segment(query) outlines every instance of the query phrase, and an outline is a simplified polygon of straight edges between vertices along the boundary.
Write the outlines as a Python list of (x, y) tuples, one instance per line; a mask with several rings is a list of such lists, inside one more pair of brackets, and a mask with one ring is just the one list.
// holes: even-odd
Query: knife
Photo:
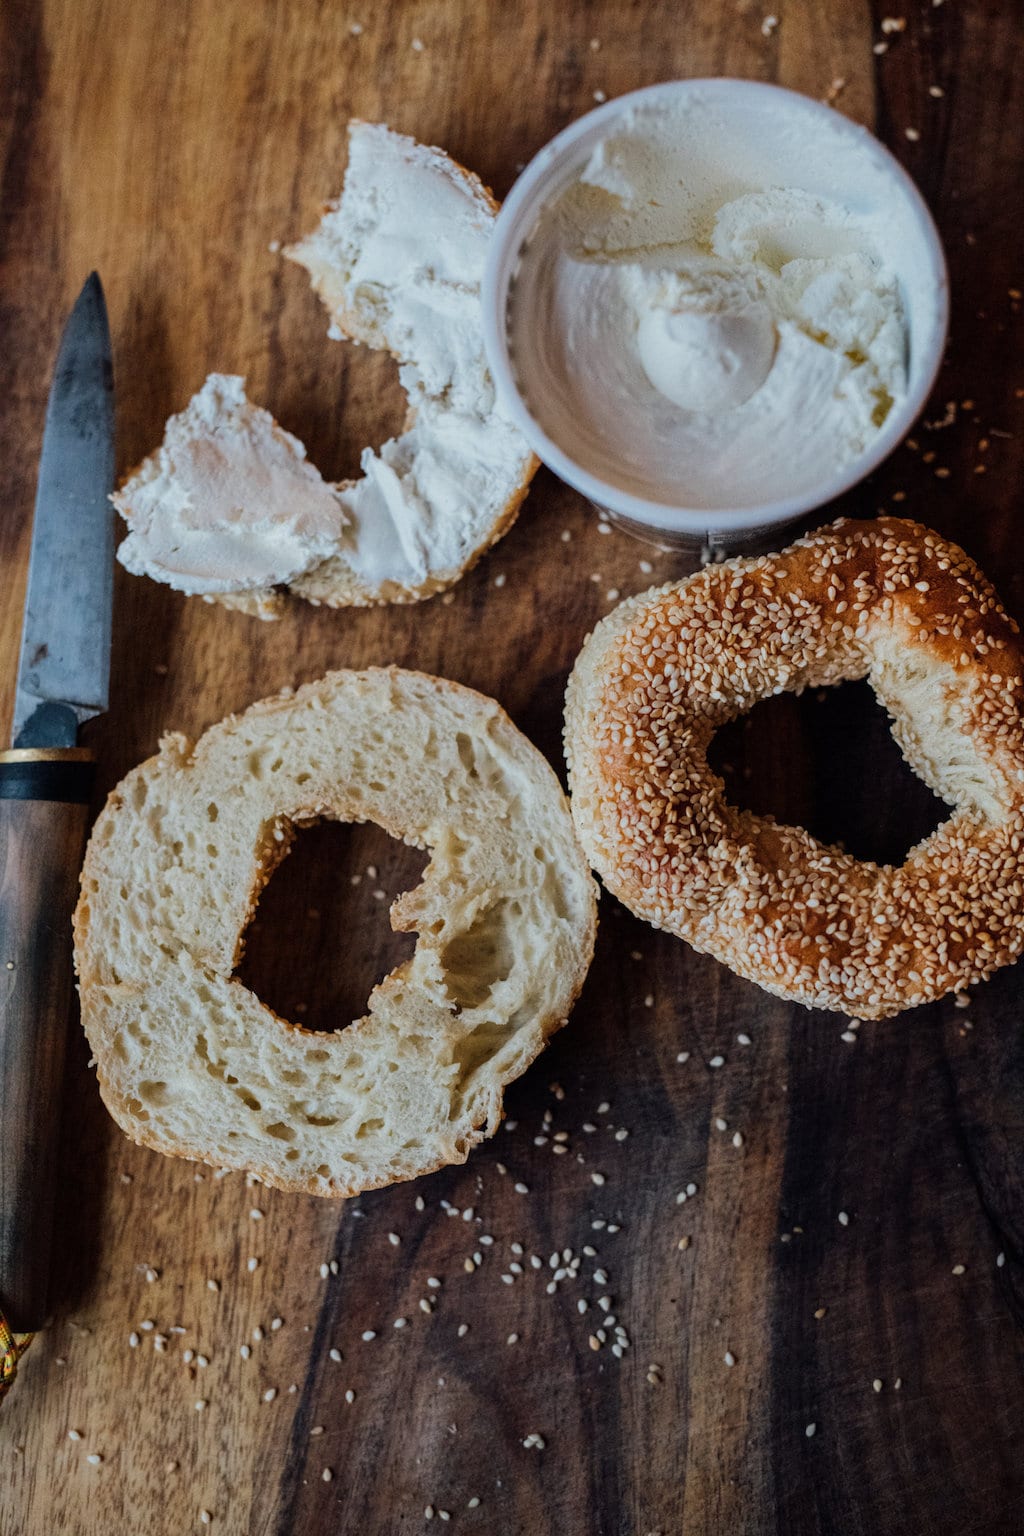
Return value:
[(64, 329), (50, 390), (38, 482), (10, 751), (0, 751), (0, 1394), (11, 1378), (26, 1336), (46, 1322), (62, 1075), (72, 988), (71, 922), (85, 842), (93, 773), (92, 752), (76, 743), (81, 724), (107, 708), (113, 575), (114, 402), (110, 335), (102, 286), (96, 272), (87, 279)]

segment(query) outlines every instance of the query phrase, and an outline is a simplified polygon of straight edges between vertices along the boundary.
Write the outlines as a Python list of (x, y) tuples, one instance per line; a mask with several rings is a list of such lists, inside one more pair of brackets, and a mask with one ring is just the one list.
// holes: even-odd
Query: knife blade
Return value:
[[(94, 272), (86, 282), (64, 329), (49, 396), (35, 508), (11, 750), (0, 753), (0, 1353), (14, 1332), (26, 1335), (46, 1322), (61, 1087), (72, 985), (71, 921), (85, 841), (93, 770), (92, 753), (76, 744), (79, 724), (107, 708), (113, 576), (114, 407), (110, 336), (102, 285)], [(0, 1361), (0, 1394), (11, 1378), (17, 1341)]]
[(78, 725), (107, 708), (112, 605), (114, 521), (108, 495), (113, 488), (114, 460), (112, 359), (106, 306), (100, 278), (94, 271), (86, 282), (63, 331), (49, 398), (38, 481), (12, 733), (13, 747), (74, 746)]

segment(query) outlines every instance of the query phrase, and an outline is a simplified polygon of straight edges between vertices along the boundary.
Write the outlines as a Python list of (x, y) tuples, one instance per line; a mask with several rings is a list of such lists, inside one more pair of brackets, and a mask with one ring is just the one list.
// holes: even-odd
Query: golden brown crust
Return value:
[[(988, 581), (963, 551), (917, 523), (884, 517), (873, 523), (840, 522), (800, 540), (781, 554), (727, 562), (623, 604), (598, 627), (578, 659), (567, 694), (566, 737), (574, 819), (594, 867), (631, 910), (694, 944), (778, 996), (867, 1018), (883, 1018), (985, 978), (1024, 948), (1024, 884), (1019, 850), (1024, 829), (1024, 660), (1016, 623), (1006, 615)], [(955, 808), (951, 817), (897, 868), (861, 862), (797, 829), (732, 807), (707, 763), (706, 748), (716, 728), (772, 692), (825, 685), (866, 676), (892, 716), (894, 735), (916, 771)]]

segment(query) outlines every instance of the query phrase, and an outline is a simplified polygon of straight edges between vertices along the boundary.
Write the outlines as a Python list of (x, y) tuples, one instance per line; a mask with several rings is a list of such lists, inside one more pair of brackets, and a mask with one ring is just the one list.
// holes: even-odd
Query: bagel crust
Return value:
[[(986, 978), (1018, 957), (1024, 944), (1024, 658), (1018, 630), (982, 573), (962, 550), (921, 525), (885, 516), (874, 522), (838, 521), (774, 555), (730, 560), (620, 604), (587, 639), (568, 684), (565, 735), (573, 815), (584, 849), (608, 888), (635, 914), (678, 936), (779, 997), (868, 1019), (885, 1018)], [(953, 808), (950, 817), (896, 867), (865, 862), (819, 842), (806, 831), (731, 806), (705, 755), (714, 730), (771, 694), (866, 678), (889, 713), (894, 736), (912, 769)]]
[[(252, 1172), (275, 1187), (333, 1196), (350, 1195), (458, 1162), (501, 1121), (503, 1092), (565, 1021), (589, 968), (596, 930), (596, 887), (577, 842), (565, 798), (551, 768), (495, 701), (451, 681), (393, 668), (339, 673), (262, 702), (208, 730), (195, 744), (176, 734), (113, 791), (88, 843), (75, 919), (75, 952), (83, 1018), (106, 1107), (131, 1138), (158, 1151)], [(310, 1032), (277, 1016), (233, 975), (260, 890), (286, 853), (296, 829), (322, 818), (373, 823), (432, 856), (419, 885), (393, 901), (392, 927), (417, 933), (415, 953), (373, 988), (365, 1016), (330, 1033)]]

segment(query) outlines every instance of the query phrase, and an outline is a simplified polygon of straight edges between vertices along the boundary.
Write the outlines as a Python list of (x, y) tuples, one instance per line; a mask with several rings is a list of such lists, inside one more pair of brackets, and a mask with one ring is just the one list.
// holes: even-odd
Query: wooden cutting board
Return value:
[[(568, 1028), (509, 1095), (507, 1125), (464, 1166), (341, 1205), (279, 1194), (132, 1147), (106, 1117), (76, 1029), (64, 1105), (56, 1321), (33, 1345), (0, 1418), (0, 1528), (4, 1536), (198, 1530), (203, 1509), (222, 1533), (407, 1532), (449, 1515), (453, 1531), (590, 1536), (997, 1534), (1023, 1530), (1024, 1068), (1019, 971), (1004, 972), (959, 1008), (953, 999), (845, 1038), (845, 1020), (777, 1002), (604, 899), (595, 966)], [(391, 361), (331, 342), (305, 277), (271, 246), (308, 230), (341, 183), (348, 117), (378, 119), (448, 149), (504, 195), (523, 161), (598, 99), (673, 76), (731, 73), (793, 85), (876, 127), (924, 190), (946, 239), (954, 284), (950, 350), (924, 424), (877, 474), (831, 510), (869, 517), (880, 507), (918, 517), (964, 543), (1023, 617), (1020, 167), (1024, 155), (1023, 22), (1014, 0), (916, 0), (895, 17), (860, 0), (646, 4), (607, 0), (548, 8), (534, 1), (9, 0), (0, 15), (0, 300), (2, 304), (0, 720), (9, 715), (44, 404), (59, 327), (86, 273), (98, 266), (109, 296), (115, 344), (122, 470), (157, 444), (165, 421), (213, 369), (239, 372), (333, 479), (398, 426), (403, 402)], [(335, 613), (302, 607), (266, 626), (118, 572), (111, 709), (92, 731), (105, 791), (170, 729), (195, 734), (232, 709), (334, 667), (395, 662), (447, 675), (494, 695), (557, 766), (563, 682), (586, 633), (617, 599), (690, 567), (599, 527), (585, 503), (542, 471), (513, 531), (448, 598), (394, 611)], [(718, 744), (733, 795), (873, 857), (897, 859), (941, 814), (903, 765), (865, 685), (763, 706)], [(265, 893), (244, 975), (281, 1012), (324, 1029), (358, 1015), (372, 982), (401, 954), (381, 901), (414, 880), (421, 861), (373, 829), (308, 831)], [(632, 1343), (620, 1358), (591, 1346), (605, 1298)], [(581, 1262), (551, 1293), (552, 1255)]]

